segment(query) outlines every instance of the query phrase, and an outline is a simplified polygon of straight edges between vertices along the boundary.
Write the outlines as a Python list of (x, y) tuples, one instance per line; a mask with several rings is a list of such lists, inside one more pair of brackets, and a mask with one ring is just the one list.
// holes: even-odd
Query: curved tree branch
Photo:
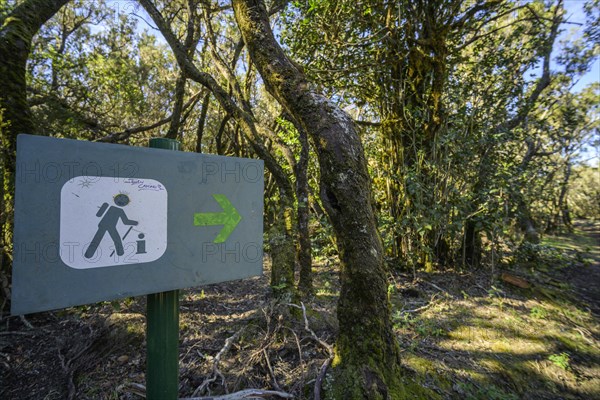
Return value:
[(253, 116), (244, 110), (211, 75), (198, 69), (188, 55), (182, 43), (176, 38), (169, 25), (165, 20), (160, 12), (150, 0), (140, 0), (140, 2), (149, 14), (171, 48), (180, 67), (187, 77), (199, 83), (211, 91), (225, 112), (233, 117), (240, 125), (244, 131), (245, 135), (249, 138), (254, 151), (257, 155), (263, 159), (267, 168), (274, 176), (280, 188), (289, 198), (293, 198), (293, 188), (282, 168), (261, 142)]

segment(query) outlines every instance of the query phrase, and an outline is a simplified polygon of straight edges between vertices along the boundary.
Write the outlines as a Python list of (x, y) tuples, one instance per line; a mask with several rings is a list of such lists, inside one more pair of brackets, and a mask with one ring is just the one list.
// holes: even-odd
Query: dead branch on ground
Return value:
[(292, 399), (295, 397), (293, 395), (285, 392), (268, 390), (254, 389), (248, 389), (237, 392), (220, 396), (212, 397), (199, 397), (181, 398), (178, 400), (235, 400), (252, 399), (270, 397), (277, 397), (287, 399)]
[(244, 329), (243, 327), (233, 335), (227, 338), (224, 345), (214, 358), (213, 362), (211, 375), (204, 380), (201, 385), (199, 385), (193, 393), (192, 398), (203, 392), (210, 384), (214, 382), (219, 378), (221, 379), (221, 384), (227, 392), (227, 389), (224, 375), (222, 373), (219, 369), (219, 364), (223, 356), (228, 352), (232, 345), (240, 336)]

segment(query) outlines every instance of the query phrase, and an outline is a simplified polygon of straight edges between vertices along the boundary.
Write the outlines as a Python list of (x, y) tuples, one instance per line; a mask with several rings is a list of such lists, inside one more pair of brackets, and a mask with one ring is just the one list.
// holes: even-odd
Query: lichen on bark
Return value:
[(284, 201), (280, 201), (280, 205), (282, 209), (273, 225), (269, 231), (269, 241), (271, 253), (271, 287), (275, 300), (283, 304), (291, 303), (295, 298), (294, 276), (295, 254), (292, 226), (292, 219), (293, 209), (286, 206)]

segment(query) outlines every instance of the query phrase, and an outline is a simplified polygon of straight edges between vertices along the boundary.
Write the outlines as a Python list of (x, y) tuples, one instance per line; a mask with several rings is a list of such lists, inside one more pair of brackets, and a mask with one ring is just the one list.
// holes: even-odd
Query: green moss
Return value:
[(403, 359), (405, 365), (417, 372), (414, 379), (416, 383), (423, 384), (426, 379), (433, 383), (434, 386), (448, 392), (453, 391), (453, 382), (448, 374), (441, 374), (437, 371), (444, 367), (439, 363), (417, 355), (410, 353), (405, 355)]
[[(328, 384), (324, 386), (326, 398), (331, 399), (413, 399), (436, 399), (441, 398), (438, 394), (420, 385), (421, 382), (410, 379), (407, 371), (403, 370), (397, 359), (395, 364), (392, 359), (382, 363), (390, 354), (385, 349), (391, 345), (395, 347), (396, 352), (394, 357), (398, 357), (399, 349), (395, 341), (391, 344), (379, 343), (379, 346), (374, 346), (373, 351), (368, 358), (365, 354), (370, 353), (355, 353), (347, 351), (341, 352), (338, 344), (336, 348), (335, 357), (332, 363)], [(377, 343), (375, 338), (370, 337), (373, 343)]]
[(385, 383), (377, 377), (371, 367), (367, 366), (352, 368), (333, 368), (324, 385), (325, 397), (327, 399), (345, 400), (356, 399), (382, 400), (386, 399), (399, 400), (434, 400), (442, 398), (439, 394), (427, 388), (423, 387), (421, 383), (410, 379), (404, 375), (400, 368), (395, 370), (379, 371), (387, 378)]

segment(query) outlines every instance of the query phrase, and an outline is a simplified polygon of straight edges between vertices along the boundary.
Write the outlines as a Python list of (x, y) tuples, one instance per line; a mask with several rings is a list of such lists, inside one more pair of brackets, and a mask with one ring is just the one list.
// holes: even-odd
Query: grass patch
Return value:
[[(401, 291), (392, 294), (391, 302), (395, 308), (393, 315), (394, 327), (403, 345), (403, 363), (417, 374), (429, 388), (433, 388), (445, 398), (478, 399), (503, 399), (542, 398), (587, 399), (598, 393), (600, 378), (600, 347), (596, 339), (600, 334), (599, 322), (588, 312), (582, 311), (562, 289), (554, 288), (550, 296), (541, 295), (537, 290), (523, 291), (500, 283), (488, 288), (466, 290), (464, 285), (457, 287), (453, 295), (416, 307), (413, 302), (423, 303), (424, 292), (417, 300), (401, 297)], [(418, 309), (418, 312), (405, 313), (402, 309)]]

